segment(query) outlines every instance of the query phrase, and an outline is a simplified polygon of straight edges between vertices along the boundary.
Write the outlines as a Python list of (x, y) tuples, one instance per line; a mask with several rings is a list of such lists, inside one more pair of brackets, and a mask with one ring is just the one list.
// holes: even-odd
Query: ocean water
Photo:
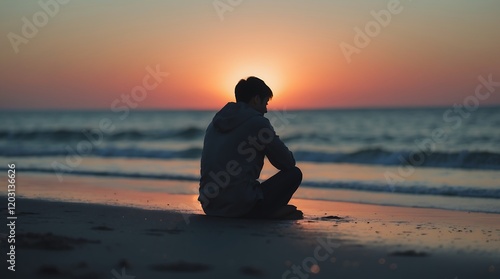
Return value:
[[(296, 196), (302, 198), (369, 203), (374, 204), (438, 208), (448, 209), (500, 213), (500, 107), (484, 107), (474, 111), (456, 110), (450, 108), (365, 109), (292, 111), (278, 110), (266, 114), (280, 137), (291, 149), (304, 173), (304, 181)], [(61, 179), (65, 176), (101, 176), (140, 179), (173, 180), (192, 181), (195, 186), (199, 175), (199, 164), (204, 132), (216, 111), (131, 111), (127, 114), (108, 111), (0, 111), (0, 168), (6, 170), (8, 163), (16, 163), (18, 172), (53, 174)], [(170, 188), (164, 191), (175, 193), (196, 193), (196, 187), (184, 189)], [(262, 174), (263, 180), (277, 171), (267, 163)]]

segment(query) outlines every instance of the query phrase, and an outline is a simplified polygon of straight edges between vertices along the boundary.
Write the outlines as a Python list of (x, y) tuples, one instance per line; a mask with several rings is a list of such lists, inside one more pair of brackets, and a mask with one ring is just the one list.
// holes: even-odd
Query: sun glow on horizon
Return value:
[[(234, 89), (239, 80), (252, 76), (260, 77), (275, 94), (268, 109), (303, 109), (361, 107), (451, 106), (467, 98), (478, 85), (477, 77), (491, 75), (495, 82), (500, 74), (500, 38), (491, 22), (496, 22), (500, 1), (462, 1), (458, 3), (418, 3), (393, 18), (398, 22), (384, 27), (374, 36), (364, 34), (368, 45), (358, 46), (361, 40), (356, 28), (364, 32), (365, 27), (377, 22), (369, 12), (387, 8), (387, 1), (320, 1), (312, 5), (306, 1), (251, 1), (226, 12), (222, 22), (210, 3), (195, 3), (191, 1), (108, 1), (88, 0), (60, 6), (60, 11), (47, 26), (37, 26), (37, 34), (23, 35), (34, 25), (32, 16), (43, 13), (36, 1), (2, 1), (0, 11), (5, 22), (0, 28), (4, 34), (12, 33), (20, 36), (13, 48), (9, 45), (0, 55), (3, 66), (0, 70), (0, 109), (67, 109), (108, 108), (113, 101), (142, 83), (147, 67), (169, 73), (168, 78), (150, 80), (158, 84), (137, 107), (141, 109), (217, 109), (229, 102), (235, 101)], [(480, 105), (500, 105), (500, 94), (492, 94)], [(357, 49), (350, 54), (351, 63), (339, 46), (344, 42)], [(25, 16), (30, 22), (21, 21)]]
[(236, 67), (227, 69), (227, 73), (221, 75), (218, 83), (220, 86), (218, 89), (222, 98), (231, 101), (235, 101), (234, 90), (237, 83), (242, 79), (246, 79), (251, 76), (257, 77), (263, 80), (271, 89), (275, 99), (284, 90), (285, 86), (283, 76), (278, 69), (269, 65), (248, 65), (242, 64)]

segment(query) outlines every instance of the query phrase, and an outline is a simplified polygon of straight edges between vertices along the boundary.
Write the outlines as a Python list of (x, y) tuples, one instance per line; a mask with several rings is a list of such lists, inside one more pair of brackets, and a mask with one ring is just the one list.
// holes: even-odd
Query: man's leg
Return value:
[(261, 200), (250, 214), (251, 216), (260, 217), (268, 217), (274, 213), (278, 209), (288, 204), (292, 196), (298, 188), (302, 180), (302, 173), (300, 169), (295, 167), (289, 169), (283, 170), (271, 177), (260, 185), (263, 192), (263, 200)]

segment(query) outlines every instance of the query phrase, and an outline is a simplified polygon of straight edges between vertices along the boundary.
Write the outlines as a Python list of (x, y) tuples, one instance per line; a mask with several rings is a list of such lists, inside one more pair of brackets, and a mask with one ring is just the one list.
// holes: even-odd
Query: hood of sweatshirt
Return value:
[(255, 116), (262, 115), (261, 113), (251, 107), (247, 104), (242, 102), (234, 103), (236, 102), (229, 102), (214, 116), (213, 121), (214, 128), (218, 131), (223, 132), (228, 132), (239, 126), (244, 122), (250, 118)]

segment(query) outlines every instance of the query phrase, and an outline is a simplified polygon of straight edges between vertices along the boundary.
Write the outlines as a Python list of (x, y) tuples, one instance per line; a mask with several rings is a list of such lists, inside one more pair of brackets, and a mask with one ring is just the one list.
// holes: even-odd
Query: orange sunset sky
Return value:
[[(271, 109), (285, 107), (292, 109), (370, 107), (450, 106), (475, 93), (480, 74), (500, 83), (500, 1), (432, 0), (288, 1), (222, 0), (193, 1), (69, 0), (43, 0), (39, 1), (4, 1), (0, 3), (1, 27), (0, 109), (109, 109), (113, 101), (131, 93), (134, 87), (141, 85), (150, 68), (157, 68), (169, 74), (136, 105), (140, 109), (216, 109), (234, 99), (233, 89), (239, 79), (251, 75), (261, 77), (274, 91), (275, 97), (269, 104)], [(480, 101), (482, 105), (500, 105), (500, 85), (488, 98)]]

